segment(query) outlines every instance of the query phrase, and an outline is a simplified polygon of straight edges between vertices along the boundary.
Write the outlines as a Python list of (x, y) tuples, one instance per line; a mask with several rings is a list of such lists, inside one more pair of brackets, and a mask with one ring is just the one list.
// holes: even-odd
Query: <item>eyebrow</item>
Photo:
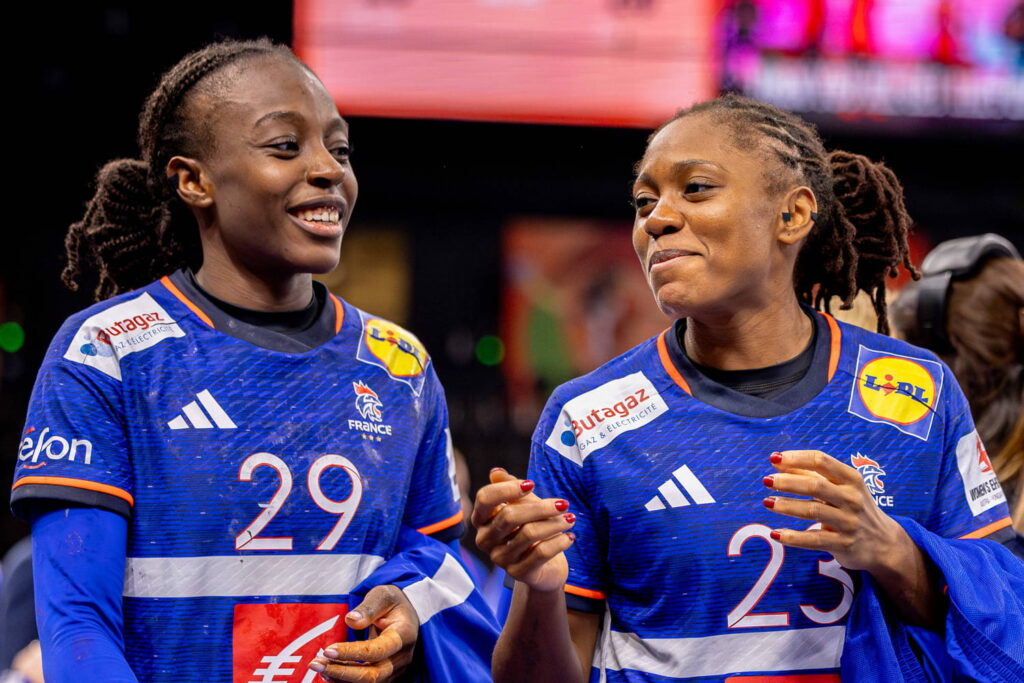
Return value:
[[(256, 128), (269, 121), (285, 121), (293, 124), (298, 125), (304, 122), (304, 118), (297, 112), (289, 110), (281, 110), (267, 113), (259, 118), (252, 126)], [(332, 120), (329, 126), (329, 132), (334, 132), (337, 128), (347, 133), (348, 129), (347, 123), (339, 116)]]
[[(688, 159), (673, 163), (670, 170), (670, 175), (675, 176), (681, 175), (686, 171), (697, 166), (711, 166), (723, 171), (727, 170), (719, 164), (709, 160), (701, 159)], [(652, 185), (656, 184), (652, 176), (645, 172), (638, 175), (633, 185), (642, 184)]]

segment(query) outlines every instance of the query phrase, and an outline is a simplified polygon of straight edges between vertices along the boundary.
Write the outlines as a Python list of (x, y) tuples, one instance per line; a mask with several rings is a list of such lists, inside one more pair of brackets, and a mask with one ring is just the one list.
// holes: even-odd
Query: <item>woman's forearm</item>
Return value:
[(532, 589), (517, 581), (507, 620), (494, 652), (492, 666), (495, 683), (519, 683), (526, 680), (532, 683), (574, 683), (586, 680), (569, 629), (564, 593), (560, 590), (540, 592)]
[(924, 553), (900, 526), (896, 550), (881, 557), (879, 565), (868, 571), (905, 623), (937, 631), (941, 630), (947, 610), (947, 600), (942, 591), (942, 576)]

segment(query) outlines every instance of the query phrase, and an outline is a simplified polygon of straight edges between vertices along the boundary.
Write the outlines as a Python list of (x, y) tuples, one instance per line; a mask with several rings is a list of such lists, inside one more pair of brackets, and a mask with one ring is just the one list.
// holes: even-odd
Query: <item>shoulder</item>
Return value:
[(910, 358), (924, 360), (942, 364), (941, 359), (933, 352), (927, 349), (913, 345), (902, 340), (867, 330), (857, 326), (836, 320), (837, 325), (841, 332), (843, 339), (855, 350), (861, 346)]
[(606, 389), (610, 389), (611, 393), (615, 393), (614, 387), (633, 377), (633, 383), (638, 381), (650, 385), (654, 389), (653, 373), (658, 371), (658, 340), (660, 334), (647, 340), (609, 361), (592, 371), (558, 386), (552, 394), (548, 402), (548, 408), (555, 404), (562, 405), (576, 398)]
[(126, 355), (150, 349), (166, 339), (185, 336), (185, 332), (177, 323), (169, 293), (156, 281), (140, 289), (124, 293), (93, 305), (69, 317), (61, 327), (54, 339), (47, 357), (47, 362), (57, 362), (62, 359), (73, 364), (90, 367), (116, 380), (121, 380), (120, 362)]

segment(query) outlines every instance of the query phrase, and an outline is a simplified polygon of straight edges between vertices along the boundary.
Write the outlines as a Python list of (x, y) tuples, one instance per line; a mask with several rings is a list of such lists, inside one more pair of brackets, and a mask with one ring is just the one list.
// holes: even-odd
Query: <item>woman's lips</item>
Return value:
[(651, 272), (669, 267), (669, 264), (681, 258), (689, 256), (695, 256), (696, 254), (690, 251), (677, 249), (659, 250), (650, 256), (648, 270)]

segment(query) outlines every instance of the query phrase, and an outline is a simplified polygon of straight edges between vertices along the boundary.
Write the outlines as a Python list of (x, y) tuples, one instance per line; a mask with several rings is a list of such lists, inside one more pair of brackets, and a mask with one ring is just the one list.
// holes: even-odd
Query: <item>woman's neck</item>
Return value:
[(227, 303), (250, 310), (267, 311), (292, 311), (304, 309), (313, 297), (312, 278), (309, 273), (302, 273), (273, 278), (259, 277), (252, 273), (243, 272), (236, 268), (210, 267), (206, 263), (195, 273), (196, 281), (209, 294)]
[(692, 360), (699, 364), (723, 370), (740, 370), (762, 368), (785, 362), (799, 355), (809, 344), (813, 332), (812, 323), (794, 298), (764, 309), (738, 311), (712, 316), (688, 317), (684, 340), (685, 351)]

